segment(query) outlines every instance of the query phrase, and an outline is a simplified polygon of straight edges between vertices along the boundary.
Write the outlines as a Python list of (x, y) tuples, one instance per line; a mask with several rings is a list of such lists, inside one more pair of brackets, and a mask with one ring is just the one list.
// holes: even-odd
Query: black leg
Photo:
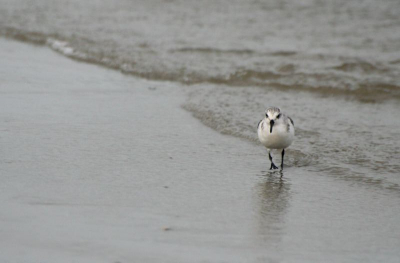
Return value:
[(271, 161), (271, 165), (270, 170), (274, 169), (278, 169), (278, 167), (273, 163), (271, 154), (270, 153), (269, 151), (269, 160)]
[(282, 171), (283, 170), (284, 162), (284, 157), (285, 151), (283, 148), (282, 153), (281, 167)]

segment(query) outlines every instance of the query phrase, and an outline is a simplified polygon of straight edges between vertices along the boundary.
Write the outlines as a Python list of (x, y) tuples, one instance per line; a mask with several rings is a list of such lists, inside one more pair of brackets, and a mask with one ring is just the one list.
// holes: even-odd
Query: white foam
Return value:
[(49, 38), (47, 41), (47, 45), (51, 47), (54, 50), (68, 56), (72, 55), (74, 53), (74, 49), (70, 46), (68, 42), (64, 41), (56, 40), (58, 39)]

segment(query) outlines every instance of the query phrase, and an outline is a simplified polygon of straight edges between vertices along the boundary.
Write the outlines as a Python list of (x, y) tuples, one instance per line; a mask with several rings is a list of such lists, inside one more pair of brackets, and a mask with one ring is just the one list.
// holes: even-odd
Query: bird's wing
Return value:
[(288, 115), (288, 118), (291, 122), (294, 127), (294, 122)]

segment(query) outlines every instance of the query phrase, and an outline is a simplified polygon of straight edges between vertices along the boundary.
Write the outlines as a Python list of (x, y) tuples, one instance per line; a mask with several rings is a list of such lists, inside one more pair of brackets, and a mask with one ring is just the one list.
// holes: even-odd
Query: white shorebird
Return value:
[(269, 157), (271, 164), (270, 170), (273, 169), (278, 169), (278, 167), (273, 163), (271, 153), (271, 149), (282, 149), (282, 153), (281, 169), (283, 169), (283, 164), (285, 149), (290, 146), (293, 141), (295, 136), (294, 123), (292, 119), (288, 116), (281, 112), (279, 108), (275, 107), (269, 107), (265, 112), (265, 118), (261, 120), (258, 124), (258, 137), (261, 143), (268, 149)]

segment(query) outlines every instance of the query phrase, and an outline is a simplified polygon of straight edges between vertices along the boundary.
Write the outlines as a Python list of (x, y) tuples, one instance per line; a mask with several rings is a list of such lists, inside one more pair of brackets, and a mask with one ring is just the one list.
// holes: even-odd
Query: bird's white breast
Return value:
[(258, 136), (260, 141), (266, 148), (273, 149), (283, 149), (288, 147), (293, 141), (295, 133), (294, 132), (294, 126), (290, 122), (286, 124), (282, 122), (277, 123), (273, 126), (272, 133), (270, 133), (270, 126), (268, 120), (264, 119), (260, 124), (258, 128)]

